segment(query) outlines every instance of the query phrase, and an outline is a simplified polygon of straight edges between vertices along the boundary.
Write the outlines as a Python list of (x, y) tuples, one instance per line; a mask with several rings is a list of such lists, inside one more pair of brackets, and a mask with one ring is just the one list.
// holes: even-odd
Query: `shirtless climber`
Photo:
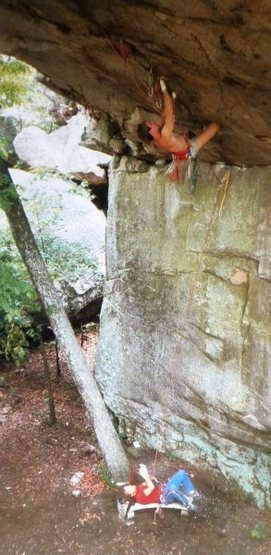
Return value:
[(179, 181), (179, 162), (187, 160), (189, 157), (194, 158), (201, 147), (210, 141), (218, 132), (220, 128), (219, 124), (215, 123), (210, 124), (194, 139), (190, 141), (182, 134), (174, 134), (174, 106), (173, 101), (175, 97), (175, 92), (171, 96), (167, 90), (165, 82), (160, 79), (160, 85), (164, 101), (164, 106), (161, 123), (146, 121), (146, 124), (149, 130), (149, 133), (153, 139), (151, 142), (156, 148), (172, 153), (173, 158), (173, 162), (167, 173), (168, 177), (173, 181)]
[(145, 465), (141, 464), (139, 466), (139, 475), (143, 478), (144, 482), (137, 485), (127, 485), (123, 488), (125, 495), (128, 495), (134, 498), (137, 503), (144, 505), (154, 503), (160, 504), (161, 503), (165, 505), (176, 502), (186, 507), (190, 512), (194, 512), (195, 508), (193, 504), (193, 499), (200, 499), (201, 495), (197, 491), (187, 473), (181, 469), (174, 474), (165, 484), (161, 483), (155, 484), (156, 480), (150, 475)]

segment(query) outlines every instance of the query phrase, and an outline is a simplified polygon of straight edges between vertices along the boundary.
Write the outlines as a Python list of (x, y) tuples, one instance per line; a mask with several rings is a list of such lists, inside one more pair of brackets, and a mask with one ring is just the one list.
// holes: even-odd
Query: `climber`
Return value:
[(190, 478), (186, 472), (181, 469), (174, 474), (166, 483), (158, 483), (149, 473), (146, 466), (140, 463), (138, 471), (144, 482), (137, 485), (127, 485), (123, 487), (124, 494), (134, 498), (135, 502), (143, 505), (152, 504), (154, 503), (167, 505), (176, 502), (187, 508), (188, 512), (195, 512), (195, 507), (192, 500), (196, 499), (201, 499), (201, 496), (194, 486)]
[(174, 100), (176, 96), (174, 92), (170, 96), (165, 83), (161, 78), (160, 85), (164, 101), (164, 108), (161, 114), (161, 118), (159, 122), (145, 121), (152, 139), (151, 143), (157, 148), (171, 153), (173, 157), (173, 161), (167, 172), (168, 177), (173, 181), (179, 181), (180, 176), (179, 171), (179, 162), (188, 160), (195, 157), (200, 148), (210, 141), (218, 132), (220, 128), (219, 123), (210, 123), (194, 140), (188, 140), (186, 136), (181, 134), (174, 134)]

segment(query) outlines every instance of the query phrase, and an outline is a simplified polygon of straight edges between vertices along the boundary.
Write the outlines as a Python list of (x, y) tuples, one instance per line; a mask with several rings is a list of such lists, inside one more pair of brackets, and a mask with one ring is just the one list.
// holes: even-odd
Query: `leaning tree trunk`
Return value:
[(129, 471), (128, 460), (105, 405), (102, 396), (84, 355), (77, 341), (71, 325), (41, 256), (19, 196), (9, 174), (7, 164), (0, 158), (0, 196), (1, 206), (7, 216), (16, 245), (28, 270), (34, 285), (37, 290), (46, 313), (69, 369), (76, 383), (92, 421), (96, 436), (111, 474), (115, 480), (126, 479)]

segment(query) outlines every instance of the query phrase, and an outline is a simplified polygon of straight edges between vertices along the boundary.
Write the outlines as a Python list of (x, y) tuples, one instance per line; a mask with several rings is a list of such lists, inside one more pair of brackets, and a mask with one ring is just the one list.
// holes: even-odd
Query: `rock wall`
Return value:
[(271, 505), (270, 481), (271, 419), (270, 404), (271, 396), (270, 375), (271, 348), (270, 344), (271, 280), (271, 167), (245, 169), (200, 163), (195, 193), (189, 192), (189, 183), (173, 184), (165, 178), (165, 170), (130, 158), (115, 159), (111, 170), (107, 240), (107, 283), (102, 315), (100, 344), (97, 363), (97, 376), (108, 406), (134, 430), (134, 438), (146, 445), (196, 463), (233, 483), (238, 483), (242, 491), (252, 496), (259, 506)]

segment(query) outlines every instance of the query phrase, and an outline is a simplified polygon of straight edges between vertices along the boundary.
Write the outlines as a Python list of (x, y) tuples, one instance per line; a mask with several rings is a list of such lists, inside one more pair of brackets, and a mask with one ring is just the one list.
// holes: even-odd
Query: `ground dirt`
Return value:
[[(0, 553), (4, 555), (100, 555), (123, 554), (132, 555), (266, 555), (271, 553), (270, 515), (218, 492), (209, 484), (196, 478), (196, 483), (204, 495), (203, 507), (197, 518), (181, 516), (174, 511), (165, 511), (163, 519), (158, 519), (154, 523), (152, 512), (137, 512), (134, 525), (128, 527), (118, 518), (115, 492), (101, 480), (106, 470), (80, 397), (63, 363), (61, 378), (55, 380), (55, 352), (52, 344), (47, 350), (51, 366), (57, 417), (57, 425), (51, 427), (48, 420), (47, 394), (43, 374), (43, 362), (39, 349), (32, 351), (28, 365), (21, 369), (2, 367), (0, 373), (0, 437), (1, 441), (0, 464)], [(85, 338), (83, 347), (92, 367), (94, 363), (97, 332), (92, 330)], [(156, 461), (156, 472), (164, 477), (173, 473), (179, 465), (160, 456)], [(77, 487), (70, 484), (71, 478), (77, 471), (84, 471), (85, 475)], [(255, 526), (263, 527), (262, 540), (253, 539), (251, 533)], [(141, 462), (153, 463), (153, 453), (141, 453)], [(76, 488), (81, 492), (77, 498), (72, 492)]]

